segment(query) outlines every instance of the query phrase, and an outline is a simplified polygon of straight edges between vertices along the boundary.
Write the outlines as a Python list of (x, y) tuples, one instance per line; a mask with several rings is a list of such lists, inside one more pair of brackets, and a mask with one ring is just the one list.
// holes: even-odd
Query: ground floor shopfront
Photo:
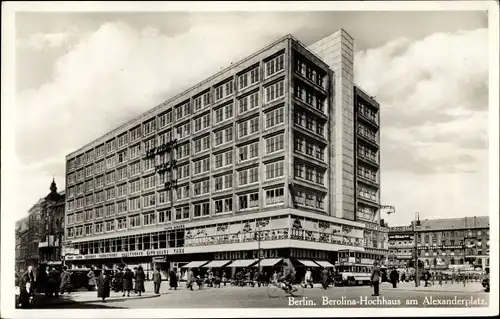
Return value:
[(312, 259), (335, 262), (336, 252), (345, 249), (364, 252), (364, 224), (309, 212), (292, 209), (286, 209), (222, 218), (201, 220), (136, 229), (94, 236), (90, 240), (83, 238), (76, 238), (65, 243), (75, 254), (65, 256), (65, 263), (70, 266), (101, 265), (112, 266), (122, 264), (132, 265), (141, 264), (151, 270), (152, 264), (171, 269), (180, 269), (185, 262), (209, 260), (232, 260), (257, 258), (260, 249), (262, 259), (283, 258)]

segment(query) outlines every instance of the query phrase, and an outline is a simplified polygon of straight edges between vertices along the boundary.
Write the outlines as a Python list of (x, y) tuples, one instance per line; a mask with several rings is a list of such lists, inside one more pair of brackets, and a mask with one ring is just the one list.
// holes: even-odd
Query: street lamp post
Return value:
[(258, 273), (260, 274), (261, 271), (260, 266), (260, 240), (261, 242), (260, 235), (260, 222), (257, 222), (257, 231), (258, 249), (257, 253), (258, 261)]
[(416, 212), (415, 215), (415, 219), (413, 224), (414, 238), (415, 259), (415, 286), (419, 288), (419, 282), (420, 278), (419, 277), (419, 263), (418, 248), (417, 231), (417, 227), (420, 226), (419, 213), (420, 212)]

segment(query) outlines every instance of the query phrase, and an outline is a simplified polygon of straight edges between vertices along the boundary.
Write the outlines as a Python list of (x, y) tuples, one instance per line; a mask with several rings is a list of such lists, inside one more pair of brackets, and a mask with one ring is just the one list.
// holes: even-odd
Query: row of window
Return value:
[(298, 161), (294, 162), (294, 177), (299, 179), (303, 179), (313, 183), (315, 183), (324, 186), (324, 175), (326, 170), (323, 168), (317, 167)]
[(375, 215), (376, 211), (376, 209), (371, 207), (366, 207), (358, 204), (357, 211), (357, 215), (356, 215), (358, 219), (369, 220), (367, 221), (372, 221)]
[(324, 112), (325, 106), (326, 97), (308, 86), (298, 83), (296, 83), (294, 87), (294, 97), (302, 101), (321, 112)]
[(294, 149), (297, 153), (304, 154), (317, 159), (324, 162), (324, 152), (325, 146), (321, 145), (313, 140), (299, 134), (295, 134), (294, 139)]
[(311, 190), (304, 190), (300, 189), (298, 190), (297, 190), (294, 196), (294, 202), (311, 208), (323, 210), (325, 209), (324, 201), (325, 197), (325, 195), (326, 194)]
[(362, 157), (366, 158), (376, 163), (378, 163), (377, 152), (369, 148), (364, 145), (358, 143), (357, 147), (358, 155)]
[(361, 114), (372, 121), (376, 123), (377, 123), (377, 111), (376, 111), (371, 107), (366, 104), (367, 103), (363, 101), (359, 99), (358, 98), (357, 105), (357, 112)]
[(377, 178), (377, 171), (362, 165), (358, 165), (357, 169), (358, 175), (358, 176), (366, 179), (371, 181), (375, 183), (378, 183)]
[[(77, 171), (73, 173), (68, 174), (68, 184), (70, 185), (85, 178), (102, 172), (106, 169), (111, 169), (118, 165), (130, 160), (137, 158), (158, 145), (162, 145), (166, 142), (171, 140), (171, 132), (167, 132), (158, 137), (160, 143), (156, 143), (156, 139), (151, 139), (144, 142), (144, 146), (142, 149), (140, 144), (134, 146), (129, 149), (129, 153), (125, 150), (115, 155), (98, 162), (93, 165)], [(244, 122), (238, 123), (238, 134), (240, 138), (259, 132), (259, 117), (255, 117)], [(281, 107), (266, 113), (266, 129), (270, 128), (283, 123), (284, 119), (283, 114), (283, 108)], [(214, 145), (218, 146), (233, 140), (233, 128), (229, 127), (214, 132)], [(210, 148), (210, 136), (205, 136), (193, 140), (193, 145), (194, 153), (198, 153)], [(178, 131), (178, 136), (190, 136), (189, 123), (182, 126)], [(187, 147), (184, 146), (180, 151), (181, 157), (188, 154)], [(200, 120), (205, 119), (203, 116)]]
[(358, 192), (358, 196), (363, 199), (369, 200), (374, 202), (378, 202), (378, 191), (376, 188), (372, 188), (364, 185), (358, 185), (358, 189), (357, 187)]
[[(152, 175), (141, 180), (140, 179), (119, 185), (115, 189), (114, 187), (72, 200), (67, 203), (68, 211), (79, 209), (85, 206), (89, 206), (122, 197), (128, 195), (133, 195), (141, 191), (141, 182), (143, 186), (142, 190), (145, 191), (154, 189), (156, 185), (156, 175)], [(250, 184), (259, 182), (259, 167), (251, 167), (237, 171), (238, 186), (245, 186)], [(265, 164), (265, 180), (270, 180), (284, 176), (284, 161), (278, 161)], [(219, 176), (213, 177), (214, 183), (214, 190), (218, 191), (226, 189), (231, 189), (233, 186), (233, 174), (230, 173)], [(194, 196), (210, 193), (209, 180), (207, 180), (193, 182), (194, 190)], [(209, 171), (209, 163), (208, 158), (195, 162), (194, 170), (195, 174), (202, 173)], [(189, 185), (180, 185), (176, 191), (176, 200), (190, 198)], [(156, 205), (156, 194), (143, 196), (143, 206), (144, 208)], [(129, 209), (140, 209), (141, 205), (138, 199), (129, 199)], [(169, 179), (163, 174), (160, 178), (167, 182)], [(319, 181), (319, 173), (314, 173), (317, 181)], [(157, 197), (164, 196), (163, 192), (159, 192)], [(159, 204), (165, 203), (159, 198)], [(323, 178), (321, 176), (321, 183)]]
[(324, 131), (325, 121), (321, 119), (315, 115), (301, 108), (294, 107), (294, 123), (299, 126), (309, 131), (319, 135), (323, 137), (324, 135)]
[(362, 136), (375, 143), (379, 143), (377, 141), (377, 132), (374, 130), (364, 125), (365, 124), (358, 123), (357, 128), (357, 133)]
[[(77, 179), (75, 181), (74, 173), (68, 174), (68, 196), (70, 197), (76, 194), (81, 194), (89, 190), (96, 189), (115, 182), (137, 175), (154, 168), (155, 164), (158, 165), (168, 162), (172, 156), (168, 153), (164, 153), (153, 158), (145, 159), (136, 162), (128, 166), (122, 167), (115, 171), (99, 176), (92, 180), (87, 180), (85, 184), (81, 183), (74, 186), (70, 186), (86, 177), (77, 173), (81, 171), (76, 172)], [(259, 156), (259, 142), (252, 143), (238, 147), (238, 163)], [(284, 134), (278, 134), (265, 139), (266, 154), (270, 154), (284, 149)], [(207, 136), (193, 141), (195, 154), (209, 149), (209, 138)], [(216, 132), (216, 143), (223, 142), (232, 138), (232, 130), (229, 128)], [(189, 144), (185, 145), (181, 145), (177, 151), (177, 158), (180, 159), (190, 155), (190, 151)], [(219, 154), (214, 155), (216, 164), (216, 168), (221, 167), (223, 154)], [(226, 160), (225, 166), (232, 164), (232, 152), (225, 152)], [(208, 167), (202, 171), (196, 168), (202, 164), (195, 162), (195, 174), (208, 171)], [(322, 156), (322, 149), (316, 152), (316, 156)]]
[[(76, 167), (90, 163), (103, 156), (107, 153), (113, 152), (116, 148), (120, 148), (129, 143), (133, 143), (141, 138), (150, 134), (172, 122), (172, 111), (171, 110), (159, 115), (157, 121), (153, 118), (134, 128), (127, 132), (122, 133), (115, 139), (110, 140), (103, 144), (96, 147), (95, 152), (92, 150), (80, 155), (75, 158), (68, 161), (68, 169), (71, 170)], [(284, 69), (284, 55), (279, 55), (265, 63), (265, 76), (266, 78), (276, 74)], [(214, 87), (214, 103), (232, 94), (234, 89), (234, 81), (230, 80)], [(238, 77), (239, 88), (242, 89), (259, 81), (259, 68), (257, 67)], [(270, 102), (284, 95), (284, 83), (281, 81), (265, 88), (266, 102)], [(211, 104), (210, 100), (211, 96), (211, 92), (206, 92), (194, 98), (194, 112), (197, 112), (203, 108)], [(191, 114), (191, 105), (189, 101), (179, 106), (175, 107), (176, 122)], [(253, 95), (249, 97), (250, 105), (254, 107), (258, 106), (258, 95)]]
[[(78, 228), (84, 228), (87, 236), (94, 226), (94, 233), (102, 233), (106, 228), (106, 231), (114, 231), (116, 225), (118, 230), (143, 226), (155, 225), (157, 223), (163, 223), (173, 221), (182, 221), (189, 220), (192, 212), (192, 218), (210, 217), (210, 202), (205, 201), (185, 206), (174, 208), (175, 216), (174, 220), (170, 210), (160, 210), (157, 212), (144, 213), (126, 217), (120, 217), (112, 220), (90, 224), (73, 228), (68, 228), (68, 237), (79, 237), (72, 232), (77, 234), (81, 232)], [(259, 192), (237, 195), (237, 200), (238, 206), (234, 207), (232, 197), (213, 200), (213, 214), (221, 214), (232, 213), (235, 209), (238, 211), (243, 211), (247, 209), (254, 209), (259, 207)], [(284, 203), (284, 188), (270, 189), (265, 191), (265, 206), (278, 205)], [(72, 215), (68, 215), (68, 225), (87, 222), (92, 220), (93, 212), (87, 212), (84, 219), (83, 213)], [(309, 195), (307, 195), (305, 204), (309, 206), (319, 206), (317, 200), (313, 198), (314, 204), (311, 204)], [(98, 216), (96, 212), (95, 219), (101, 218), (110, 216)]]
[(324, 89), (325, 87), (325, 72), (306, 59), (302, 57), (296, 56), (295, 58), (294, 65), (295, 71), (300, 74)]

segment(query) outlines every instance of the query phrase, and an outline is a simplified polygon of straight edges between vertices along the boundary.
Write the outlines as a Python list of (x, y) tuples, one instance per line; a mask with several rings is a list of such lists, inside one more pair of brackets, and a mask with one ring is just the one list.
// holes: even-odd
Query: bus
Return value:
[(337, 286), (346, 286), (369, 285), (374, 262), (378, 261), (383, 272), (385, 267), (381, 265), (381, 261), (384, 260), (384, 255), (379, 253), (365, 252), (355, 251), (346, 249), (348, 250), (338, 250), (338, 260), (335, 264), (334, 285)]

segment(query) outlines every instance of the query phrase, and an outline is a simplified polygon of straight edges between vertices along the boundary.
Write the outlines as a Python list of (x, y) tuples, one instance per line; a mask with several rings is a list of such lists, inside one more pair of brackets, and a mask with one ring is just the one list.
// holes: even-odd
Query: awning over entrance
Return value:
[(207, 263), (209, 262), (207, 261), (193, 261), (181, 267), (184, 268), (198, 268)]
[(332, 268), (335, 266), (333, 265), (327, 261), (315, 261), (315, 263), (316, 263), (320, 266), (324, 268)]
[(201, 267), (204, 268), (216, 268), (223, 267), (231, 262), (230, 260), (214, 260), (203, 266)]
[(257, 262), (259, 260), (257, 259), (245, 259), (241, 260), (236, 260), (234, 261), (226, 267), (242, 268), (247, 267), (248, 267)]
[(310, 260), (298, 260), (298, 262), (307, 267), (319, 267), (316, 263)]
[[(277, 264), (284, 259), (282, 258), (273, 259), (275, 258), (271, 259), (264, 259), (260, 261), (260, 266), (263, 267), (271, 267)], [(254, 267), (258, 267), (258, 265), (254, 265)]]

